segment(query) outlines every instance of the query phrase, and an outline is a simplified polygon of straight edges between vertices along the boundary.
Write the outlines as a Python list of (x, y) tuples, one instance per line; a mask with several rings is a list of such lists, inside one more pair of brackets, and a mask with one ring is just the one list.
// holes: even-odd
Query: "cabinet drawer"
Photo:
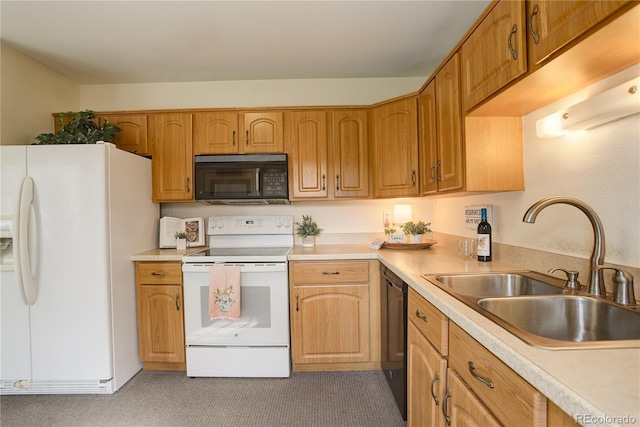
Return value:
[[(452, 322), (450, 326), (450, 350), (449, 360), (450, 368), (456, 371), (483, 402), (504, 425), (533, 426), (546, 426), (546, 398), (528, 383), (464, 331), (458, 326)], [(493, 387), (488, 384), (489, 380)]]
[(136, 267), (136, 283), (141, 284), (182, 284), (182, 263), (178, 262), (137, 262)]
[(356, 262), (300, 262), (292, 263), (290, 269), (292, 284), (296, 286), (299, 285), (311, 284), (315, 285), (320, 284), (351, 283), (369, 283), (369, 263), (366, 261), (358, 261)]
[(448, 353), (448, 318), (414, 290), (409, 287), (408, 306), (408, 318), (427, 338), (436, 349), (445, 357)]

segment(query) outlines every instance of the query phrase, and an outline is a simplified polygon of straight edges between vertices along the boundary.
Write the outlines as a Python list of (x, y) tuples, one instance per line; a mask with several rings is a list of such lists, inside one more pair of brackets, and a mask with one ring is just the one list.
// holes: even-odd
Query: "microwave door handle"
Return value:
[(260, 196), (261, 195), (260, 174), (260, 168), (256, 168), (255, 170), (256, 178), (255, 176), (256, 188), (256, 196)]

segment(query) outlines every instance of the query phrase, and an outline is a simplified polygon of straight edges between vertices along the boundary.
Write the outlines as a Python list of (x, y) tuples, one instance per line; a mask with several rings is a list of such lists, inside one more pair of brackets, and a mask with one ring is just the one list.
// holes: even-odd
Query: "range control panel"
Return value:
[(239, 235), (278, 234), (293, 234), (294, 221), (292, 216), (225, 216), (209, 217), (208, 221), (207, 230), (207, 235)]

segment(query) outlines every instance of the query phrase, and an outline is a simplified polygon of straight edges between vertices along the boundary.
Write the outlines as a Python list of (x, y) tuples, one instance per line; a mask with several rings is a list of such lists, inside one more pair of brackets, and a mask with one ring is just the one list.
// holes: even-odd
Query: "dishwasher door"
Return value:
[(382, 341), (381, 345), (382, 351), (382, 357), (381, 366), (399, 409), (404, 420), (406, 420), (406, 339), (407, 331), (406, 327), (407, 311), (407, 284), (385, 266), (381, 265), (381, 289), (383, 298), (382, 329)]

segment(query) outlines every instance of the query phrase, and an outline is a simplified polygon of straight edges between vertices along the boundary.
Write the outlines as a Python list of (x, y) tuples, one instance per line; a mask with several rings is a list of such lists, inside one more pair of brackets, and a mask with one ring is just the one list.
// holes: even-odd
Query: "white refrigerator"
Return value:
[(0, 394), (111, 394), (117, 390), (142, 368), (138, 352), (134, 263), (130, 259), (131, 254), (156, 248), (160, 207), (151, 201), (151, 160), (115, 148), (111, 143), (90, 145), (0, 146), (1, 203), (0, 210), (3, 221), (3, 243), (11, 253), (3, 255), (0, 276)]

